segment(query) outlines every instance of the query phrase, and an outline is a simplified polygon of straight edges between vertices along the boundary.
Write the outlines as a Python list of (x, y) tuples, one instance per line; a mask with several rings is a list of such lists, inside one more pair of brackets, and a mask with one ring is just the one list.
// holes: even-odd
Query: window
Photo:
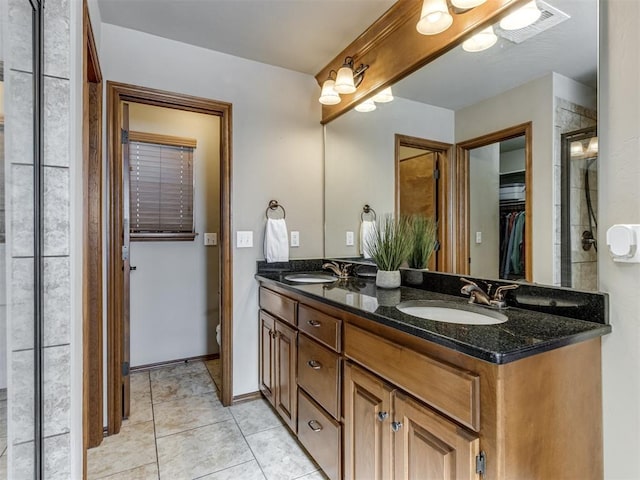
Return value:
[(131, 240), (193, 240), (195, 236), (193, 209), (194, 198), (193, 179), (193, 162), (196, 140), (137, 132), (129, 132), (130, 212), (130, 228)]

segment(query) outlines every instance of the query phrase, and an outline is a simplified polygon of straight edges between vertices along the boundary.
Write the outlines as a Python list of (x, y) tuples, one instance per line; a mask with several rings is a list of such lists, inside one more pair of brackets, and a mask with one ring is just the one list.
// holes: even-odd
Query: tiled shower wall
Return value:
[[(593, 248), (588, 251), (581, 250), (581, 235), (583, 231), (588, 229), (588, 221), (584, 185), (584, 172), (579, 166), (585, 167), (584, 160), (577, 160), (581, 165), (572, 164), (571, 169), (570, 215), (571, 219), (571, 235), (572, 243), (571, 247), (573, 288), (596, 291), (598, 287), (597, 280), (597, 254)], [(555, 96), (554, 135), (554, 178), (555, 182), (554, 195), (555, 236), (554, 245), (554, 285), (560, 285), (561, 281), (561, 191), (561, 138), (562, 134), (597, 125), (597, 112)], [(597, 213), (597, 178), (595, 174), (590, 178), (591, 196), (594, 208)]]
[[(70, 134), (70, 2), (76, 0), (47, 0), (44, 19), (45, 26), (44, 135), (44, 318), (44, 451), (45, 479), (70, 479), (70, 275), (69, 186)], [(33, 340), (33, 170), (31, 30), (31, 9), (26, 0), (3, 0), (8, 24), (4, 53), (6, 90), (6, 171), (8, 190), (7, 278), (9, 299), (8, 332), (9, 351), (8, 418), (9, 478), (17, 480), (33, 478), (34, 345)]]

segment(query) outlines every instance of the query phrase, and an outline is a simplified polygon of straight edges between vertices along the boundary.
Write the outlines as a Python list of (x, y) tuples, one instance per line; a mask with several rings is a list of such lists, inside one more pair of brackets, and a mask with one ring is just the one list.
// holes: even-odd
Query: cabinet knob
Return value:
[(321, 322), (315, 321), (317, 320), (310, 319), (307, 323), (311, 326), (317, 328), (318, 328), (321, 326)]
[(402, 422), (395, 422), (395, 421), (391, 423), (391, 427), (393, 432), (398, 432), (402, 427)]
[(307, 365), (311, 368), (315, 370), (317, 370), (321, 369), (321, 363), (315, 360), (309, 360), (307, 363)]
[(309, 428), (314, 432), (320, 432), (322, 429), (322, 427), (320, 423), (315, 420), (310, 420), (308, 423)]
[(381, 422), (382, 422), (387, 419), (389, 415), (388, 412), (384, 411), (378, 412), (377, 419)]

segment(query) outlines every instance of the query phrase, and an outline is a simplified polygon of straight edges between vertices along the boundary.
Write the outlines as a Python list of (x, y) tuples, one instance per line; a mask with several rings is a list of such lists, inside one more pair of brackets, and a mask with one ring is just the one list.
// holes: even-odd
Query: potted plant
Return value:
[(422, 275), (421, 271), (428, 270), (428, 266), (430, 258), (435, 250), (437, 245), (437, 223), (432, 217), (428, 217), (424, 215), (413, 215), (410, 220), (410, 233), (412, 241), (412, 248), (407, 260), (409, 268), (416, 270), (407, 272), (407, 282), (414, 284), (418, 284), (422, 283)]
[(412, 245), (410, 231), (410, 221), (405, 217), (396, 219), (391, 215), (385, 215), (377, 224), (366, 240), (367, 248), (378, 269), (376, 276), (376, 286), (383, 288), (398, 288), (401, 284), (400, 267), (406, 260), (411, 250)]

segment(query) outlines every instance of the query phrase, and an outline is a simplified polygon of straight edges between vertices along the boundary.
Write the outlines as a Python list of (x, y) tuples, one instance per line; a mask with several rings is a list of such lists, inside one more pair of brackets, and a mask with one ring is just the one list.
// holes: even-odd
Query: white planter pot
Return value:
[(391, 307), (395, 306), (399, 304), (401, 300), (401, 291), (399, 288), (391, 289), (387, 289), (379, 288), (376, 292), (376, 298), (379, 306), (386, 306)]
[(378, 270), (376, 276), (376, 286), (382, 288), (390, 289), (399, 288), (401, 285), (401, 275), (399, 270), (391, 271)]
[(421, 285), (423, 282), (423, 272), (429, 269), (408, 269), (405, 273), (406, 282), (411, 285)]

